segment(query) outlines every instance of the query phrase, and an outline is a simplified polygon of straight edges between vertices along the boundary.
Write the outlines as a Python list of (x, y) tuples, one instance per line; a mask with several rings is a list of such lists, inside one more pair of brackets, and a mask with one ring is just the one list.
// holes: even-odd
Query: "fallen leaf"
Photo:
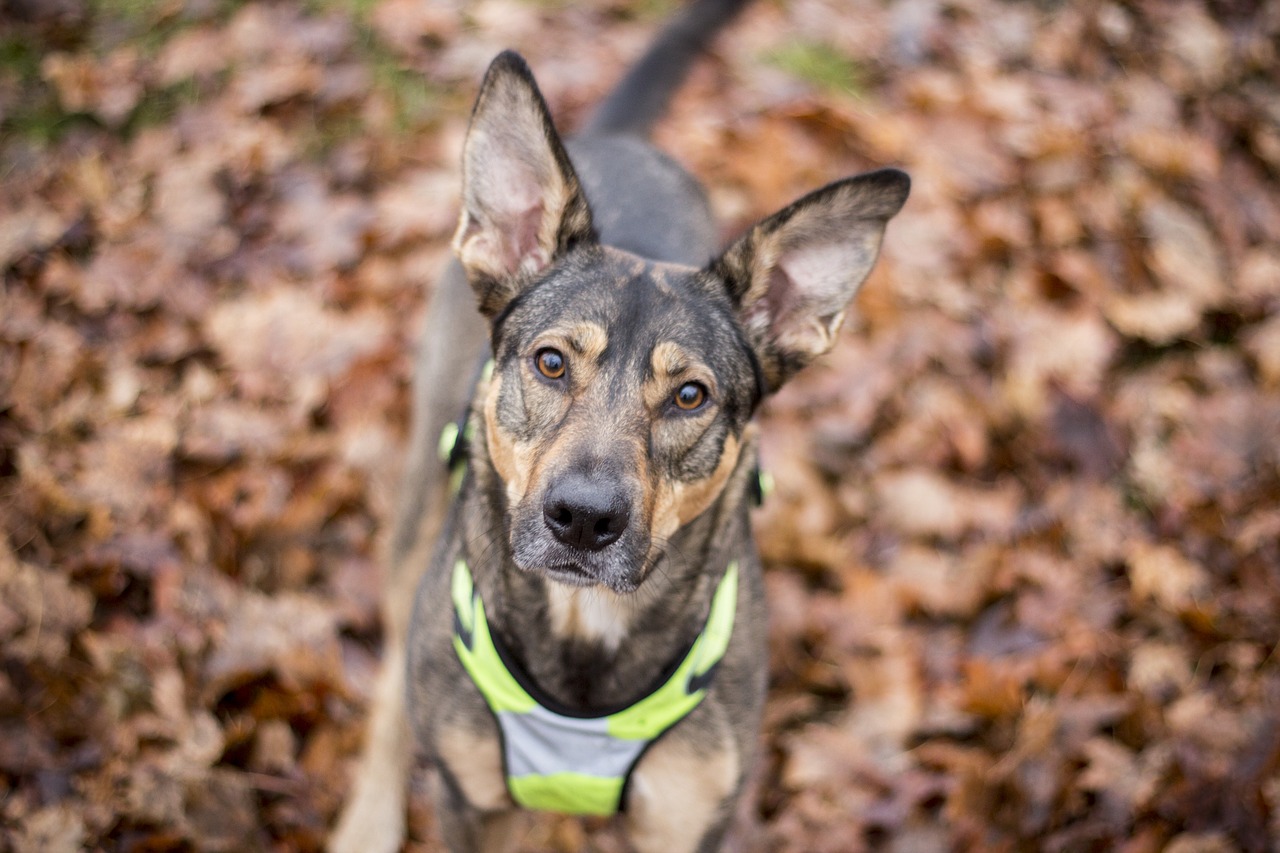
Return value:
[(341, 375), (358, 359), (386, 345), (387, 318), (373, 312), (341, 313), (325, 306), (318, 298), (298, 288), (276, 288), (265, 294), (247, 296), (219, 305), (208, 319), (205, 332), (229, 365), (238, 372), (237, 381), (250, 397), (266, 396), (315, 403), (311, 396), (322, 394), (322, 384)]
[(290, 593), (269, 597), (250, 592), (244, 594), (230, 616), (222, 637), (204, 668), (204, 690), (207, 696), (216, 696), (255, 677), (268, 674), (276, 676), (288, 689), (296, 691), (317, 683), (337, 686), (341, 667), (341, 654), (337, 639), (334, 614), (322, 601), (312, 596)]
[(91, 112), (113, 127), (122, 125), (140, 101), (144, 92), (142, 68), (137, 51), (131, 47), (122, 47), (101, 60), (87, 55), (56, 52), (45, 56), (41, 62), (41, 73), (53, 86), (64, 109), (70, 112)]
[(1209, 578), (1202, 567), (1182, 554), (1172, 546), (1138, 541), (1130, 544), (1128, 558), (1128, 573), (1134, 596), (1139, 600), (1152, 599), (1159, 605), (1174, 613), (1184, 613), (1203, 604), (1209, 589)]
[(12, 837), (15, 853), (74, 853), (83, 849), (86, 834), (83, 820), (72, 805), (59, 804), (45, 807), (29, 816)]

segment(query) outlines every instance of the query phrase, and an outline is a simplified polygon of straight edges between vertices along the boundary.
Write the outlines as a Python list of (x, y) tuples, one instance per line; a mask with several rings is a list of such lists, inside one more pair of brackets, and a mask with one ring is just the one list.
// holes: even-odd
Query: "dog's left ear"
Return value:
[(759, 361), (768, 392), (776, 391), (791, 375), (833, 346), (847, 307), (876, 262), (887, 221), (901, 209), (909, 193), (910, 178), (897, 169), (884, 169), (832, 183), (807, 195), (753, 227), (710, 266), (709, 271), (723, 282), (739, 308), (739, 317)]
[(535, 275), (576, 244), (595, 239), (588, 203), (541, 94), (525, 61), (513, 51), (504, 51), (490, 64), (474, 107), (463, 153), (463, 211), (452, 245), (479, 300), (480, 311), (490, 318), (499, 313)]

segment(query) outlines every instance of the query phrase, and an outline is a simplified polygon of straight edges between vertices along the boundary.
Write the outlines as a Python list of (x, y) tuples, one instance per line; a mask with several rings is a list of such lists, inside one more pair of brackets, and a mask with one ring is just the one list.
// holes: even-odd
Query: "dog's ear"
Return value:
[(754, 226), (709, 267), (710, 272), (724, 282), (737, 305), (741, 321), (760, 364), (768, 392), (776, 391), (792, 374), (832, 347), (847, 307), (875, 264), (887, 221), (901, 209), (909, 193), (910, 177), (897, 169), (884, 169), (832, 183), (807, 195)]
[(545, 102), (523, 58), (507, 50), (492, 61), (476, 101), (464, 145), (463, 162), (463, 210), (452, 246), (478, 296), (480, 309), (486, 316), (495, 316), (539, 272), (575, 244), (595, 239), (589, 207), (561, 140), (555, 130)]

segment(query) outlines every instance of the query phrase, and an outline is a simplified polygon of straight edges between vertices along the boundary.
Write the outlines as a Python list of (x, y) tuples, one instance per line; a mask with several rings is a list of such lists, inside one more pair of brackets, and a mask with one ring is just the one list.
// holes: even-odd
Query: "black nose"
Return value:
[(544, 500), (544, 519), (547, 526), (559, 541), (581, 550), (596, 551), (603, 549), (618, 539), (627, 528), (629, 521), (629, 504), (624, 494), (613, 484), (578, 475), (569, 475), (559, 478), (549, 489)]

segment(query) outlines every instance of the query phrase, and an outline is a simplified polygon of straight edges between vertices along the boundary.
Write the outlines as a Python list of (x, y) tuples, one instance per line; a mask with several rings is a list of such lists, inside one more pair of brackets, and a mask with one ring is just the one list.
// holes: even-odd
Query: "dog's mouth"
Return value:
[(543, 576), (551, 582), (577, 588), (604, 587), (617, 594), (627, 594), (635, 591), (639, 585), (638, 579), (629, 571), (611, 570), (609, 566), (591, 567), (569, 560), (560, 559), (555, 562), (523, 564), (517, 559), (516, 566), (525, 572)]
[(544, 568), (545, 575), (552, 580), (568, 585), (580, 587), (593, 586), (600, 582), (596, 575), (575, 564), (569, 563), (548, 566)]

